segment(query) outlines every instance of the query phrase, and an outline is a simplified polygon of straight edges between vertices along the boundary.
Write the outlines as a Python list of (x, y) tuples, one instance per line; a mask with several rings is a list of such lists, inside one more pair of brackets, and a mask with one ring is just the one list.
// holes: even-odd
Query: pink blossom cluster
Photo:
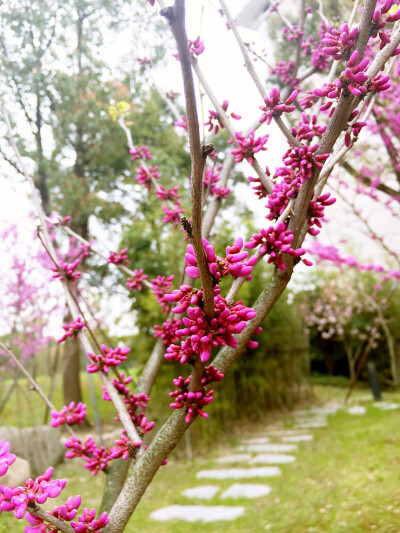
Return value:
[(159, 304), (160, 304), (161, 308), (164, 312), (168, 312), (170, 309), (169, 301), (168, 303), (163, 297), (170, 291), (174, 277), (174, 274), (167, 277), (158, 275), (157, 277), (151, 280), (152, 287), (153, 289), (153, 293), (156, 297)]
[(321, 195), (315, 200), (311, 201), (307, 213), (307, 222), (309, 226), (308, 233), (311, 235), (315, 236), (321, 232), (317, 228), (322, 228), (321, 220), (324, 220), (325, 211), (325, 207), (332, 205), (337, 201), (333, 196), (332, 198), (330, 193), (326, 193)]
[[(257, 260), (256, 255), (247, 259), (249, 253), (243, 249), (243, 239), (239, 238), (235, 241), (234, 245), (226, 247), (226, 258), (218, 257), (215, 253), (214, 247), (204, 237), (202, 240), (208, 265), (208, 269), (214, 280), (217, 281), (229, 274), (235, 277), (244, 277), (248, 280), (251, 279), (250, 275)], [(197, 280), (200, 276), (193, 246), (189, 244), (185, 256), (187, 265), (185, 269), (186, 274)]]
[(262, 137), (255, 138), (255, 134), (253, 130), (251, 130), (248, 138), (244, 137), (241, 133), (235, 132), (236, 141), (238, 146), (230, 152), (237, 157), (235, 157), (236, 162), (240, 162), (246, 159), (252, 165), (254, 161), (254, 155), (261, 151), (266, 151), (267, 149), (265, 145), (270, 135), (266, 135)]
[(126, 360), (126, 356), (130, 351), (130, 349), (126, 347), (118, 347), (114, 349), (108, 348), (103, 344), (101, 346), (102, 353), (98, 354), (88, 353), (88, 357), (94, 362), (86, 367), (89, 373), (93, 373), (101, 371), (108, 373), (111, 367), (118, 366), (122, 361)]
[(296, 90), (292, 92), (290, 96), (286, 99), (284, 103), (281, 102), (280, 92), (277, 88), (273, 88), (270, 92), (269, 97), (264, 97), (265, 106), (260, 106), (260, 109), (264, 112), (262, 116), (258, 122), (262, 123), (266, 122), (269, 126), (273, 118), (278, 118), (284, 113), (289, 113), (295, 110), (295, 106), (291, 104), (295, 101), (299, 91)]
[(109, 520), (107, 513), (104, 511), (98, 519), (95, 518), (96, 514), (96, 510), (93, 508), (89, 511), (86, 507), (83, 510), (83, 515), (78, 517), (78, 522), (71, 522), (71, 526), (74, 528), (77, 533), (88, 533), (101, 532), (104, 527), (108, 524)]
[(322, 42), (325, 45), (324, 52), (327, 56), (332, 56), (334, 60), (348, 59), (353, 48), (358, 34), (358, 27), (355, 27), (350, 31), (348, 24), (344, 24), (337, 29), (330, 26), (328, 27)]
[(71, 263), (63, 262), (56, 267), (52, 267), (51, 270), (56, 273), (51, 278), (61, 280), (65, 279), (71, 282), (76, 282), (81, 276), (81, 272), (76, 270), (80, 262), (80, 259), (76, 259)]
[(316, 46), (312, 47), (311, 52), (311, 63), (316, 70), (320, 72), (325, 72), (329, 69), (330, 63), (330, 58), (326, 54), (324, 50), (324, 45), (322, 41), (325, 34), (328, 28), (326, 24), (322, 21), (319, 32), (317, 41)]
[[(203, 181), (203, 185), (205, 185), (210, 195), (222, 199), (226, 199), (230, 192), (229, 188), (218, 187), (217, 184), (219, 181), (219, 176), (217, 172), (210, 168), (207, 168), (205, 174)], [(219, 164), (218, 171), (221, 167)]]
[[(55, 506), (49, 514), (58, 519), (64, 522), (69, 522), (74, 519), (81, 504), (81, 496), (77, 495), (75, 498), (71, 497), (67, 498), (66, 502), (59, 507)], [(44, 520), (31, 513), (28, 512), (26, 516), (27, 521), (31, 527), (25, 527), (24, 533), (36, 533), (40, 532), (45, 533), (47, 532), (52, 533), (57, 533), (58, 529), (45, 524)]]
[(290, 167), (293, 171), (297, 172), (301, 183), (304, 183), (307, 179), (311, 179), (314, 166), (320, 168), (322, 168), (325, 161), (329, 156), (331, 154), (323, 154), (315, 155), (315, 153), (318, 149), (318, 143), (311, 146), (303, 144), (301, 148), (295, 146), (291, 146), (284, 156), (283, 161), (286, 167)]
[(53, 410), (51, 412), (52, 419), (49, 424), (53, 427), (57, 427), (61, 425), (67, 424), (71, 426), (74, 425), (82, 425), (87, 415), (86, 410), (86, 405), (80, 402), (75, 406), (75, 402), (71, 402), (68, 406), (63, 406), (60, 412)]
[(240, 333), (246, 327), (246, 322), (253, 319), (256, 315), (254, 309), (244, 306), (240, 300), (230, 307), (227, 302), (220, 294), (220, 288), (214, 287), (214, 295), (215, 315), (212, 319), (207, 320), (201, 307), (198, 306), (201, 290), (196, 293), (197, 300), (195, 307), (188, 307), (186, 311), (188, 317), (183, 317), (182, 320), (184, 327), (176, 331), (176, 335), (187, 338), (181, 342), (181, 348), (185, 353), (187, 350), (190, 356), (194, 353), (199, 355), (202, 362), (206, 362), (210, 356), (212, 347), (223, 346), (227, 345), (233, 348), (237, 346), (237, 340), (233, 335)]
[(127, 266), (131, 263), (130, 262), (127, 257), (127, 255), (128, 251), (126, 247), (119, 252), (111, 252), (107, 260), (107, 263), (118, 264), (122, 264), (126, 266)]
[(165, 294), (164, 299), (167, 302), (171, 303), (175, 303), (179, 302), (179, 305), (172, 309), (173, 313), (179, 314), (183, 313), (188, 309), (189, 305), (197, 305), (201, 300), (202, 295), (201, 291), (195, 289), (188, 285), (181, 285), (179, 289), (175, 289), (169, 294)]
[[(391, 42), (390, 36), (390, 32), (383, 31), (387, 23), (392, 23), (400, 20), (400, 12), (398, 8), (395, 12), (390, 13), (390, 10), (395, 6), (397, 6), (395, 0), (386, 0), (381, 8), (376, 9), (373, 14), (372, 23), (373, 24), (371, 34), (372, 37), (376, 37), (378, 34), (380, 41), (380, 49), (384, 48), (387, 44)], [(400, 54), (400, 49), (396, 49), (392, 56)]]
[(83, 444), (79, 439), (73, 436), (63, 444), (68, 450), (65, 455), (65, 457), (71, 459), (71, 458), (80, 457), (85, 461), (85, 468), (92, 472), (92, 475), (96, 475), (100, 470), (103, 470), (107, 467), (110, 460), (109, 451), (104, 446), (98, 447), (97, 446), (92, 438), (89, 436)]
[(189, 391), (191, 376), (189, 376), (186, 380), (181, 376), (173, 380), (174, 385), (180, 389), (169, 393), (169, 396), (175, 400), (174, 402), (170, 404), (170, 407), (174, 409), (180, 409), (184, 408), (188, 411), (184, 421), (189, 424), (193, 419), (196, 414), (204, 418), (208, 418), (208, 414), (204, 412), (203, 408), (210, 404), (213, 400), (213, 390), (207, 391), (203, 385), (201, 391), (195, 392)]
[(295, 89), (298, 84), (298, 80), (293, 78), (295, 63), (294, 61), (290, 61), (287, 63), (284, 61), (280, 61), (275, 64), (275, 66), (271, 72), (271, 75), (277, 77), (281, 80), (283, 84), (288, 84)]
[(171, 188), (166, 189), (161, 185), (158, 184), (155, 190), (156, 195), (158, 199), (165, 201), (177, 201), (182, 196), (179, 192), (179, 186), (178, 186)]
[[(216, 111), (212, 110), (208, 110), (209, 114), (208, 121), (203, 125), (208, 127), (208, 131), (210, 132), (214, 130), (214, 134), (216, 135), (220, 128), (224, 130), (224, 126), (219, 115)], [(225, 113), (227, 112), (229, 105), (229, 100), (224, 100), (221, 106)], [(241, 116), (231, 111), (230, 116), (235, 120), (240, 120)]]
[(204, 44), (205, 43), (200, 40), (200, 36), (199, 36), (194, 40), (188, 40), (189, 48), (191, 56), (198, 56), (202, 54), (204, 52), (205, 48)]
[[(249, 182), (256, 184), (252, 188), (255, 194), (258, 198), (259, 199), (265, 198), (268, 194), (266, 189), (265, 187), (259, 178), (257, 178), (249, 176), (248, 178)], [(267, 166), (265, 172), (268, 177), (270, 176), (270, 172), (268, 167)]]
[(116, 459), (121, 458), (125, 460), (130, 457), (134, 457), (135, 453), (135, 449), (139, 448), (142, 444), (142, 441), (138, 441), (134, 442), (130, 441), (126, 435), (125, 429), (120, 438), (115, 441), (116, 446), (112, 447), (110, 450), (110, 459)]
[(134, 270), (133, 272), (135, 277), (133, 278), (128, 278), (126, 284), (127, 287), (131, 290), (137, 289), (137, 290), (141, 291), (142, 289), (142, 284), (148, 277), (147, 275), (143, 273), (143, 269), (138, 269), (140, 270)]
[(80, 249), (81, 257), (89, 257), (91, 254), (91, 247), (90, 243), (86, 244), (87, 243), (81, 243), (80, 245)]
[(172, 223), (174, 226), (175, 230), (178, 226), (180, 222), (180, 215), (184, 213), (185, 211), (186, 210), (180, 208), (180, 202), (176, 200), (174, 206), (170, 207), (163, 205), (161, 206), (165, 214), (163, 221), (165, 223)]
[(338, 249), (333, 246), (324, 245), (314, 240), (311, 247), (306, 251), (312, 254), (318, 263), (325, 261), (327, 261), (338, 267), (346, 266), (354, 268), (360, 271), (371, 271), (382, 274), (381, 282), (384, 282), (392, 279), (400, 281), (400, 270), (394, 269), (387, 270), (384, 266), (373, 263), (368, 263), (362, 264), (354, 256), (342, 256)]
[[(278, 222), (275, 227), (271, 226), (267, 229), (262, 228), (258, 234), (254, 234), (249, 242), (245, 244), (245, 248), (252, 249), (259, 247), (259, 255), (269, 255), (267, 263), (273, 263), (281, 270), (286, 270), (286, 266), (283, 262), (283, 253), (291, 256), (297, 258), (305, 254), (305, 249), (301, 248), (294, 250), (291, 246), (294, 237), (291, 231), (287, 229), (286, 223)], [(308, 266), (312, 264), (311, 262), (306, 259), (301, 260)]]
[(49, 467), (43, 475), (38, 477), (34, 480), (28, 479), (23, 487), (9, 487), (5, 485), (0, 485), (0, 513), (4, 511), (9, 512), (14, 511), (14, 518), (21, 519), (25, 516), (27, 509), (29, 503), (34, 503), (41, 504), (45, 503), (48, 498), (54, 498), (58, 496), (66, 485), (66, 480), (56, 480), (50, 481), (54, 471), (53, 467)]
[[(390, 86), (390, 76), (379, 74), (370, 81), (368, 81), (368, 76), (366, 72), (369, 64), (369, 60), (366, 56), (358, 63), (359, 54), (356, 49), (351, 55), (349, 60), (346, 63), (346, 68), (339, 78), (332, 84), (325, 84), (320, 88), (314, 89), (314, 94), (319, 97), (327, 97), (333, 100), (337, 100), (343, 91), (344, 95), (352, 94), (353, 96), (360, 97), (368, 92), (372, 93), (386, 91)], [(332, 116), (335, 106), (331, 107), (333, 103), (328, 101), (320, 107), (321, 112), (330, 109), (329, 115)]]
[(170, 408), (177, 409), (185, 408), (187, 411), (187, 415), (185, 419), (185, 423), (190, 423), (196, 414), (208, 419), (208, 414), (204, 412), (203, 408), (208, 405), (213, 401), (213, 390), (207, 390), (206, 385), (210, 383), (222, 381), (224, 375), (220, 372), (212, 365), (209, 366), (205, 368), (201, 382), (202, 386), (200, 391), (196, 392), (189, 391), (191, 376), (189, 376), (186, 380), (182, 377), (173, 380), (174, 385), (180, 389), (169, 393), (170, 397), (176, 400), (170, 404)]
[(65, 332), (63, 336), (59, 339), (58, 338), (57, 343), (61, 343), (65, 341), (68, 337), (71, 337), (76, 339), (78, 335), (81, 331), (85, 331), (85, 323), (82, 319), (81, 317), (77, 317), (77, 318), (74, 322), (70, 323), (63, 324), (62, 327), (63, 328)]
[(297, 40), (304, 35), (304, 31), (300, 31), (299, 27), (297, 24), (290, 27), (286, 27), (286, 26), (282, 29), (284, 37), (290, 42), (296, 40)]
[(149, 167), (143, 166), (145, 165), (141, 165), (137, 171), (136, 178), (135, 178), (137, 182), (145, 186), (149, 190), (150, 190), (153, 180), (161, 177), (158, 171), (158, 166)]
[[(148, 422), (143, 413), (136, 413), (138, 408), (145, 409), (150, 399), (144, 392), (137, 395), (131, 393), (128, 386), (132, 379), (131, 375), (125, 378), (125, 374), (121, 372), (118, 377), (112, 380), (113, 385), (119, 394), (121, 395), (133, 422), (137, 428), (139, 428), (144, 433), (148, 432), (154, 427), (154, 422)], [(106, 401), (112, 401), (107, 391), (104, 386), (102, 386), (103, 394), (102, 399)]]
[(167, 346), (176, 342), (180, 339), (175, 332), (182, 326), (180, 319), (168, 319), (161, 325), (154, 325), (155, 332), (154, 333), (154, 337), (160, 337), (163, 343)]
[[(0, 476), (4, 476), (7, 472), (9, 467), (13, 464), (17, 457), (13, 454), (9, 453), (10, 447), (10, 443), (2, 439), (0, 442)], [(1, 511), (1, 505), (0, 508)]]
[(131, 155), (131, 159), (134, 161), (140, 159), (151, 159), (152, 157), (149, 150), (148, 146), (144, 145), (140, 148), (136, 146), (132, 149), (128, 150)]
[(181, 115), (180, 120), (175, 121), (174, 124), (174, 125), (183, 129), (186, 131), (188, 131), (188, 127), (187, 118), (185, 115)]

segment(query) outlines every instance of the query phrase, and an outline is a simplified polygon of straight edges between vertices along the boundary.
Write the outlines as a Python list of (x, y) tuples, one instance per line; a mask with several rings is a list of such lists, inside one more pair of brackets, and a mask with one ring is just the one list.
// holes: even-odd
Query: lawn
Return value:
[[(273, 490), (269, 495), (253, 500), (221, 500), (216, 496), (205, 505), (242, 505), (246, 507), (245, 515), (233, 522), (216, 522), (207, 524), (170, 521), (162, 523), (153, 520), (148, 516), (153, 510), (169, 505), (203, 503), (199, 500), (190, 501), (180, 494), (183, 489), (204, 484), (215, 484), (226, 490), (233, 482), (228, 480), (218, 481), (196, 480), (195, 473), (201, 469), (215, 468), (215, 458), (233, 452), (240, 438), (266, 436), (269, 428), (278, 426), (290, 428), (295, 418), (289, 413), (255, 425), (244, 425), (233, 428), (231, 434), (225, 436), (190, 462), (183, 457), (174, 456), (157, 474), (127, 528), (126, 532), (157, 533), (241, 533), (245, 531), (291, 533), (320, 532), (352, 532), (375, 531), (389, 533), (400, 532), (400, 410), (382, 411), (373, 406), (366, 391), (355, 392), (352, 403), (366, 405), (367, 413), (361, 416), (352, 416), (342, 409), (328, 417), (328, 427), (311, 430), (315, 440), (299, 444), (295, 462), (281, 466), (283, 476), (256, 480), (252, 482), (269, 484)], [(77, 460), (57, 467), (57, 476), (71, 479), (64, 491), (66, 495), (81, 492), (85, 506), (96, 506), (101, 492), (102, 476), (93, 478), (80, 468)], [(345, 389), (317, 386), (315, 390), (317, 399), (342, 399)], [(0, 519), (0, 532), (23, 532), (23, 525), (3, 514)], [(400, 395), (385, 393), (385, 401), (400, 401)], [(198, 423), (208, 424), (204, 419)], [(253, 480), (241, 481), (249, 484)]]

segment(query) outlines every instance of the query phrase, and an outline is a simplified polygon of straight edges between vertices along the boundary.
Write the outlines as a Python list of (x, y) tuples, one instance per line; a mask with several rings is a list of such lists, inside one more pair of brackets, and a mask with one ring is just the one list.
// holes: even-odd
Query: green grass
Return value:
[[(214, 459), (223, 454), (231, 453), (240, 436), (246, 438), (265, 435), (268, 427), (266, 423), (238, 426), (191, 462), (175, 453), (167, 465), (161, 468), (138, 507), (125, 532), (158, 533), (235, 533), (252, 532), (303, 533), (307, 532), (354, 533), (374, 531), (390, 533), (400, 532), (400, 411), (381, 411), (373, 407), (366, 390), (355, 392), (352, 403), (362, 403), (367, 406), (367, 415), (353, 416), (342, 410), (328, 417), (329, 427), (311, 430), (314, 435), (314, 441), (299, 444), (296, 462), (282, 466), (283, 476), (253, 481), (269, 484), (274, 490), (267, 496), (253, 500), (221, 500), (217, 496), (205, 504), (242, 505), (247, 508), (244, 516), (233, 522), (218, 522), (207, 524), (176, 521), (157, 522), (149, 518), (150, 512), (161, 507), (177, 504), (204, 503), (199, 500), (190, 501), (180, 494), (186, 488), (206, 484), (215, 484), (226, 490), (233, 481), (196, 480), (195, 474), (198, 470), (215, 467)], [(85, 507), (97, 506), (101, 495), (103, 475), (92, 477), (80, 467), (79, 461), (70, 461), (57, 468), (56, 475), (70, 480), (64, 492), (67, 496), (81, 492)], [(345, 393), (344, 389), (317, 385), (315, 391), (317, 400), (342, 400)], [(0, 533), (23, 532), (23, 524), (4, 514), (0, 516)], [(280, 417), (284, 426), (290, 427), (294, 418), (289, 414)], [(388, 401), (400, 401), (400, 394), (386, 393), (384, 399)], [(277, 426), (277, 415), (272, 422)], [(206, 419), (197, 422), (206, 425)]]

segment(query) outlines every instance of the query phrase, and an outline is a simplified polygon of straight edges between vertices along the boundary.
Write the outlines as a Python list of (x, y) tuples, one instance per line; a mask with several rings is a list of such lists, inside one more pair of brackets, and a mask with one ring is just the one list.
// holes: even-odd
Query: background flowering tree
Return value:
[[(352, 146), (365, 124), (373, 104), (390, 86), (391, 60), (397, 55), (400, 37), (397, 21), (400, 16), (392, 1), (366, 0), (359, 19), (356, 6), (349, 22), (337, 30), (323, 22), (324, 39), (313, 40), (305, 36), (305, 21), (313, 12), (301, 1), (299, 24), (285, 32), (296, 45), (294, 61), (274, 67), (286, 86), (267, 90), (255, 70), (251, 57), (224, 0), (220, 0), (221, 11), (241, 50), (246, 67), (258, 90), (260, 111), (257, 125), (247, 131), (237, 129), (238, 114), (228, 111), (228, 102), (220, 104), (202, 73), (199, 58), (206, 48), (199, 37), (189, 41), (185, 29), (184, 0), (177, 0), (168, 8), (160, 1), (161, 13), (174, 35), (183, 79), (186, 115), (177, 117), (176, 125), (187, 131), (191, 158), (190, 187), (190, 212), (184, 217), (180, 190), (166, 180), (162, 185), (158, 165), (152, 161), (152, 147), (134, 144), (126, 119), (126, 105), (113, 106), (112, 113), (125, 135), (131, 157), (140, 162), (135, 181), (162, 201), (163, 224), (182, 225), (181, 238), (188, 241), (181, 280), (172, 279), (170, 275), (150, 278), (144, 269), (130, 267), (127, 247), (105, 254), (93, 243), (60, 223), (55, 224), (81, 243), (80, 255), (72, 261), (58, 258), (47, 228), (48, 220), (40, 202), (34, 183), (15, 142), (7, 110), (3, 105), (8, 137), (15, 162), (31, 185), (40, 225), (40, 239), (53, 263), (53, 278), (62, 281), (72, 318), (64, 327), (64, 335), (82, 342), (88, 358), (87, 371), (100, 377), (105, 399), (114, 403), (123, 432), (110, 449), (89, 438), (82, 443), (70, 427), (83, 421), (85, 409), (81, 404), (71, 403), (59, 412), (52, 408), (53, 426), (66, 421), (71, 435), (66, 444), (68, 457), (80, 457), (92, 474), (107, 471), (105, 511), (96, 519), (94, 510), (79, 511), (80, 497), (69, 497), (63, 505), (45, 513), (41, 506), (47, 499), (58, 496), (65, 486), (65, 480), (52, 480), (52, 467), (35, 480), (28, 480), (24, 487), (0, 486), (0, 511), (28, 520), (27, 531), (46, 530), (46, 524), (62, 531), (122, 531), (154, 476), (187, 429), (198, 416), (207, 417), (207, 406), (212, 402), (215, 388), (246, 346), (256, 347), (255, 335), (287, 286), (296, 264), (311, 265), (302, 246), (306, 234), (317, 235), (326, 211), (335, 202), (330, 193), (323, 193), (323, 189), (335, 165)], [(82, 259), (90, 252), (126, 274), (128, 287), (137, 291), (150, 288), (166, 314), (164, 323), (155, 328), (156, 344), (142, 372), (135, 391), (130, 390), (131, 379), (118, 369), (131, 351), (126, 347), (101, 345), (87, 317), (79, 289)], [(234, 164), (244, 162), (256, 173), (250, 180), (257, 196), (267, 204), (266, 224), (248, 237), (235, 235), (223, 252), (214, 246), (212, 228), (224, 199), (229, 194), (228, 179)], [(153, 428), (144, 411), (164, 357), (182, 364), (182, 374), (174, 380), (175, 390), (171, 391), (173, 413), (153, 437), (145, 437)], [(206, 124), (215, 132), (226, 131), (230, 139), (229, 147), (221, 155), (215, 151), (217, 143), (201, 142), (193, 74), (197, 77), (214, 107)], [(256, 132), (259, 124), (267, 124), (273, 120), (288, 141), (281, 165), (273, 174), (259, 162), (260, 153), (268, 149), (269, 135)], [(238, 300), (237, 292), (263, 262), (272, 265), (270, 275), (251, 307)], [(323, 83), (317, 78), (313, 88), (299, 93), (300, 85), (314, 73), (327, 71), (332, 61), (331, 75)], [(4, 472), (13, 463), (8, 444), (0, 444), (0, 463)], [(283, 118), (295, 112), (298, 106), (302, 107), (295, 126), (290, 129)], [(311, 55), (313, 69), (302, 72), (302, 57)], [(3, 350), (15, 361), (12, 351), (3, 345)], [(164, 94), (173, 113), (172, 98)], [(149, 63), (141, 58), (141, 66)]]

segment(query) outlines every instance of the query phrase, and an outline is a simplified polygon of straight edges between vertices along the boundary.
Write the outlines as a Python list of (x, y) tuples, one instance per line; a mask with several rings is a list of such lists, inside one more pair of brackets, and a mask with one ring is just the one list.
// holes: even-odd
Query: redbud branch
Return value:
[(177, 108), (166, 94), (163, 89), (161, 89), (155, 81), (153, 76), (151, 72), (150, 75), (154, 87), (162, 99), (170, 110), (176, 120), (179, 121), (181, 120), (181, 116)]
[[(90, 247), (90, 251), (96, 255), (107, 261), (109, 254), (107, 255), (101, 252), (92, 246), (94, 245), (67, 226), (63, 225), (59, 225), (58, 227), (64, 231), (72, 237), (73, 237), (80, 242)], [(130, 276), (134, 277), (135, 273), (130, 268), (123, 264), (114, 263), (110, 263), (121, 271)], [(151, 283), (146, 280), (142, 280), (142, 284), (151, 289), (152, 287)], [(50, 218), (46, 217), (47, 222), (51, 222)]]
[[(192, 65), (199, 81), (218, 114), (220, 121), (229, 133), (233, 141), (235, 146), (237, 146), (237, 141), (235, 135), (235, 130), (228, 116), (225, 111), (219, 103), (198, 64), (198, 60), (192, 57)], [(254, 162), (252, 166), (269, 194), (272, 192), (273, 187), (273, 183), (253, 156)], [(278, 120), (276, 121), (281, 130), (286, 132), (286, 136), (291, 134), (283, 123), (279, 117), (279, 125)]]
[[(267, 97), (267, 93), (262, 83), (255, 70), (247, 49), (238, 31), (236, 24), (229, 11), (225, 0), (219, 0), (222, 9), (227, 19), (231, 29), (233, 32), (243, 56), (245, 63), (247, 69), (256, 86), (258, 91), (263, 99)], [(282, 127), (283, 123), (280, 119), (280, 121), (273, 117), (276, 123), (291, 145), (301, 148), (301, 144), (291, 133), (286, 127)]]
[[(56, 411), (56, 408), (48, 398), (39, 385), (31, 375), (20, 362), (13, 352), (2, 342), (0, 342), (0, 347), (14, 362), (29, 381), (33, 387), (51, 411), (52, 410)], [(67, 429), (73, 437), (75, 434), (71, 427), (67, 423), (66, 425)]]
[(209, 272), (202, 241), (202, 188), (203, 172), (206, 160), (200, 140), (196, 101), (189, 48), (185, 27), (185, 9), (183, 0), (176, 0), (174, 6), (163, 11), (168, 20), (177, 45), (183, 80), (186, 105), (189, 141), (192, 165), (191, 176), (192, 183), (191, 188), (192, 228), (192, 242), (196, 258), (203, 290), (204, 315), (209, 319), (214, 316), (214, 293), (212, 279)]
[(302, 33), (304, 29), (305, 13), (305, 0), (300, 0), (300, 11), (299, 32), (300, 34), (297, 40), (296, 54), (294, 67), (292, 77), (294, 79), (296, 79), (297, 73), (300, 65), (302, 49), (301, 45), (302, 45), (303, 38)]
[(67, 533), (75, 533), (76, 530), (69, 525), (65, 522), (60, 520), (49, 513), (45, 511), (35, 502), (30, 502), (28, 505), (28, 511), (32, 514), (54, 526), (60, 531)]

